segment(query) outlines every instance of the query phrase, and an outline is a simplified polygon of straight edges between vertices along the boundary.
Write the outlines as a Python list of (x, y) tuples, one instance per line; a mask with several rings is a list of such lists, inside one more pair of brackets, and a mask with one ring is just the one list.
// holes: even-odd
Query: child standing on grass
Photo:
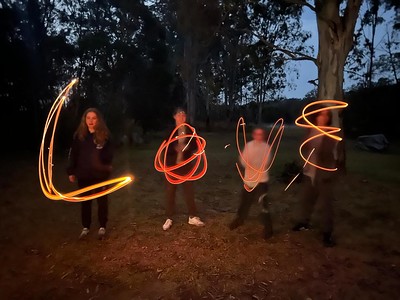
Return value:
[[(260, 219), (263, 225), (263, 239), (269, 239), (273, 234), (272, 223), (268, 205), (268, 201), (267, 196), (269, 176), (268, 172), (263, 172), (257, 183), (253, 181), (257, 175), (255, 170), (259, 170), (262, 166), (265, 159), (265, 155), (268, 155), (270, 151), (270, 145), (267, 144), (266, 139), (266, 130), (257, 126), (252, 132), (252, 141), (246, 144), (242, 154), (244, 161), (241, 156), (239, 158), (241, 166), (245, 168), (244, 185), (241, 191), (241, 195), (240, 202), (236, 217), (233, 220), (229, 225), (229, 229), (233, 230), (242, 225), (247, 217), (251, 206), (257, 200), (261, 205), (262, 210), (260, 214)], [(264, 170), (260, 171), (265, 171), (269, 163), (270, 159), (269, 157)], [(252, 191), (247, 191), (246, 187)]]
[[(173, 184), (166, 180), (165, 179), (166, 191), (166, 220), (162, 227), (164, 231), (170, 229), (173, 224), (173, 217), (175, 210), (175, 204), (176, 192), (178, 185), (182, 186), (189, 216), (188, 220), (188, 224), (196, 226), (205, 226), (204, 222), (197, 216), (197, 210), (194, 198), (194, 186), (192, 181), (186, 181), (180, 184)], [(189, 142), (189, 138), (179, 139), (171, 143), (166, 154), (166, 162), (168, 167), (176, 165), (183, 161), (187, 160), (197, 150), (197, 146), (194, 140), (187, 144)], [(176, 127), (186, 123), (186, 111), (182, 108), (176, 108), (173, 115)], [(176, 170), (177, 173), (181, 173), (181, 175), (187, 174), (191, 167), (191, 165), (187, 164)], [(185, 127), (182, 125), (181, 130), (178, 134), (185, 134)]]
[[(325, 171), (307, 163), (303, 170), (303, 178), (302, 182), (303, 188), (299, 203), (300, 207), (296, 223), (292, 230), (297, 231), (306, 230), (310, 228), (310, 219), (314, 209), (317, 199), (320, 202), (322, 210), (322, 223), (323, 243), (325, 247), (332, 247), (336, 244), (332, 236), (333, 230), (333, 204), (334, 200), (333, 189), (333, 185), (337, 172)], [(312, 140), (304, 146), (306, 157), (313, 151), (309, 159), (314, 164), (328, 168), (335, 168), (338, 164), (334, 154), (335, 147), (337, 147), (337, 141), (324, 135)], [(330, 126), (332, 118), (331, 110), (323, 110), (318, 113), (309, 117), (310, 122), (319, 126)], [(321, 133), (312, 127), (309, 131), (307, 138)]]
[[(110, 140), (110, 133), (100, 112), (94, 108), (89, 108), (84, 112), (79, 125), (74, 135), (73, 143), (70, 150), (69, 163), (67, 170), (70, 182), (77, 182), (80, 189), (106, 180), (110, 177), (112, 168), (113, 150)], [(108, 197), (107, 195), (97, 198), (98, 210), (98, 218), (100, 225), (98, 232), (99, 239), (104, 238), (106, 231), (106, 226), (108, 219)], [(82, 239), (88, 235), (91, 223), (92, 200), (81, 202), (81, 219), (83, 228), (79, 238)], [(97, 189), (91, 192), (98, 192)]]

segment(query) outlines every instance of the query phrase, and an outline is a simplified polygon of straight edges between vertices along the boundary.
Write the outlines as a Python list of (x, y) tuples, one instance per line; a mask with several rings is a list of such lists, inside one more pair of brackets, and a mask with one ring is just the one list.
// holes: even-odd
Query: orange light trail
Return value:
[[(53, 156), (54, 138), (59, 117), (61, 110), (69, 92), (73, 86), (79, 80), (73, 79), (62, 91), (58, 96), (51, 108), (47, 117), (44, 129), (40, 148), (38, 170), (40, 185), (43, 192), (46, 197), (52, 200), (62, 200), (72, 202), (78, 202), (90, 200), (109, 194), (125, 186), (133, 181), (133, 177), (129, 176), (116, 178), (102, 182), (80, 189), (67, 193), (61, 193), (54, 187), (52, 178), (53, 170)], [(45, 142), (49, 128), (53, 122), (53, 126), (47, 156), (47, 165), (45, 162)], [(83, 196), (81, 194), (100, 188), (105, 187), (110, 185), (112, 186), (98, 192)]]
[[(154, 166), (157, 171), (164, 173), (167, 180), (172, 184), (180, 184), (186, 181), (194, 181), (199, 179), (204, 176), (207, 170), (207, 160), (205, 152), (206, 140), (200, 136), (197, 135), (195, 128), (186, 123), (183, 123), (175, 128), (171, 134), (168, 140), (164, 140), (157, 151), (154, 161)], [(189, 158), (174, 165), (168, 166), (166, 161), (168, 149), (171, 144), (181, 139), (189, 138), (190, 138), (186, 145), (181, 151), (184, 152), (193, 138), (197, 146), (197, 152), (192, 154)], [(193, 161), (195, 161), (193, 167), (184, 174), (178, 174), (177, 170)], [(191, 134), (177, 134), (181, 128), (186, 128), (190, 128)], [(203, 164), (202, 169), (198, 170), (201, 163)]]
[[(338, 168), (329, 168), (315, 164), (309, 161), (305, 157), (302, 150), (305, 144), (306, 144), (312, 140), (320, 137), (325, 135), (337, 141), (341, 141), (342, 138), (333, 134), (342, 130), (338, 127), (328, 126), (318, 126), (310, 122), (307, 117), (325, 110), (329, 110), (345, 108), (348, 106), (348, 103), (342, 101), (334, 100), (318, 100), (320, 101), (315, 101), (305, 106), (302, 111), (302, 115), (295, 120), (295, 124), (300, 127), (313, 128), (320, 132), (320, 133), (313, 136), (305, 140), (300, 146), (299, 151), (300, 155), (305, 162), (313, 166), (322, 170), (329, 171), (336, 171)], [(315, 110), (310, 111), (306, 113), (307, 108), (321, 104), (333, 104), (328, 106)], [(305, 123), (299, 122), (303, 119)]]
[[(300, 174), (300, 171), (290, 182), (287, 186), (284, 191), (288, 191), (287, 190), (290, 186), (297, 178)], [(313, 148), (304, 164), (302, 169), (304, 169), (304, 168), (307, 164), (308, 163), (311, 156), (315, 149), (316, 148)]]
[[(243, 155), (239, 142), (239, 127), (242, 126), (244, 144), (244, 148), (247, 143), (244, 118), (240, 117), (237, 124), (236, 133), (236, 141), (237, 149), (239, 153), (241, 159), (244, 163), (246, 168), (248, 168), (254, 171), (254, 175), (250, 178), (245, 179), (243, 174), (237, 162), (236, 166), (240, 176), (243, 181), (251, 182), (256, 184), (251, 188), (244, 184), (246, 191), (250, 192), (255, 189), (258, 184), (263, 173), (268, 172), (272, 165), (275, 159), (280, 143), (283, 134), (284, 128), (284, 120), (281, 118), (276, 121), (272, 127), (269, 133), (266, 143), (270, 146), (268, 151), (264, 155), (264, 157), (261, 166), (258, 168), (253, 167)], [(270, 144), (270, 140), (275, 127), (279, 126), (273, 139)], [(272, 158), (270, 160), (271, 150), (275, 148)]]

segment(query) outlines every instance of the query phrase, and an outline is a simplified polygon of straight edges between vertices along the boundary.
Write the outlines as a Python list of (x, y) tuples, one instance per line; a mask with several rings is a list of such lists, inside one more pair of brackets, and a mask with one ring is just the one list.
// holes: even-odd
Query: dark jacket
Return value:
[[(337, 168), (337, 162), (334, 156), (334, 150), (337, 145), (337, 141), (329, 137), (324, 135), (313, 140), (306, 144), (303, 152), (307, 154), (311, 152), (312, 148), (316, 148), (315, 149), (310, 159), (310, 161), (320, 166), (327, 168)], [(315, 169), (315, 181), (321, 181), (330, 180), (336, 177), (337, 173), (336, 171), (328, 171), (313, 167), (314, 166), (308, 165), (304, 169)], [(311, 131), (307, 137), (311, 137), (317, 133), (316, 131)]]
[[(186, 139), (181, 139), (184, 146), (188, 145), (182, 153), (182, 161), (189, 159), (194, 153), (198, 152), (198, 148), (195, 137), (189, 143), (190, 137), (184, 138)], [(166, 155), (166, 167), (176, 166), (177, 162), (178, 156), (178, 151), (175, 149), (178, 144), (178, 140), (177, 140), (170, 143)], [(173, 172), (181, 175), (186, 174), (191, 170), (194, 164), (195, 160), (180, 168), (173, 171)], [(185, 134), (192, 134), (192, 131), (185, 127)], [(169, 134), (166, 140), (168, 140), (173, 131), (173, 128), (169, 133)], [(170, 139), (172, 140), (175, 139), (175, 136)], [(176, 132), (176, 137), (178, 134)]]
[(82, 142), (79, 138), (74, 138), (70, 151), (69, 160), (69, 164), (67, 170), (68, 175), (75, 175), (78, 180), (89, 180), (102, 181), (108, 179), (111, 173), (113, 154), (113, 147), (109, 139), (103, 146), (97, 145), (94, 141), (93, 133), (89, 133)]

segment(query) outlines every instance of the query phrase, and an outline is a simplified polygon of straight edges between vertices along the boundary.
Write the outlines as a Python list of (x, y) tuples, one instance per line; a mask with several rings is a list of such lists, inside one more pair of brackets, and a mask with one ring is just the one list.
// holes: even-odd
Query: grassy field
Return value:
[[(256, 219), (260, 207), (255, 204), (245, 225), (232, 232), (227, 227), (237, 207), (241, 182), (235, 166), (237, 155), (233, 133), (214, 132), (205, 134), (209, 167), (207, 174), (196, 183), (196, 200), (200, 213), (207, 225), (202, 228), (195, 228), (187, 224), (186, 208), (179, 193), (177, 201), (178, 213), (172, 228), (165, 233), (161, 227), (164, 221), (164, 176), (153, 168), (154, 155), (161, 141), (156, 135), (149, 144), (131, 148), (120, 148), (115, 155), (114, 175), (132, 173), (136, 182), (110, 196), (110, 213), (107, 239), (100, 241), (96, 239), (97, 223), (97, 204), (93, 204), (93, 225), (89, 238), (83, 242), (77, 239), (81, 229), (79, 204), (47, 200), (40, 190), (37, 174), (37, 157), (29, 155), (2, 159), (0, 210), (0, 299), (399, 299), (400, 265), (400, 192), (400, 145), (395, 143), (385, 154), (365, 152), (357, 149), (353, 140), (346, 141), (347, 155), (347, 174), (339, 180), (335, 193), (335, 235), (338, 245), (333, 248), (323, 248), (319, 231), (318, 206), (314, 215), (312, 231), (291, 232), (300, 186), (296, 182), (285, 192), (286, 184), (278, 180), (285, 164), (294, 160), (301, 164), (297, 151), (303, 131), (296, 128), (286, 128), (277, 158), (271, 170), (270, 201), (275, 237), (265, 242), (261, 237), (261, 226)], [(55, 162), (54, 175), (56, 186), (63, 191), (73, 190), (75, 186), (67, 182), (64, 157), (60, 155)]]

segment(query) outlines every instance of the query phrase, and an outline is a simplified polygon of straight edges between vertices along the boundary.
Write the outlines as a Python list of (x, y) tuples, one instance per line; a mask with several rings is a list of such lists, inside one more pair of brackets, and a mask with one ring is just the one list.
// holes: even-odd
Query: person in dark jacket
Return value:
[[(74, 135), (73, 142), (70, 150), (69, 163), (67, 170), (70, 182), (77, 182), (79, 188), (83, 188), (107, 180), (111, 176), (113, 153), (113, 148), (110, 139), (110, 132), (100, 112), (94, 108), (89, 108), (84, 112), (79, 125)], [(107, 195), (97, 198), (98, 208), (98, 218), (100, 225), (98, 232), (98, 238), (103, 238), (106, 232), (106, 227), (108, 219), (108, 197)], [(91, 220), (92, 200), (81, 201), (81, 219), (83, 228), (79, 238), (84, 238), (88, 235), (91, 224)], [(94, 190), (89, 193), (97, 192), (100, 190)]]
[[(180, 184), (173, 184), (166, 180), (166, 215), (167, 219), (163, 225), (163, 230), (167, 230), (174, 224), (172, 219), (175, 211), (175, 200), (177, 187), (178, 185), (182, 186), (189, 216), (188, 223), (195, 226), (205, 226), (204, 222), (197, 216), (197, 210), (194, 198), (194, 187), (192, 181), (186, 181)], [(166, 155), (166, 166), (169, 167), (174, 166), (191, 157), (197, 150), (197, 146), (195, 140), (189, 141), (190, 138), (185, 138), (183, 139), (178, 139), (169, 145)], [(173, 115), (176, 127), (186, 123), (186, 114), (185, 110), (181, 108), (176, 108)], [(173, 171), (177, 174), (184, 175), (189, 173), (193, 166), (193, 164), (189, 163)], [(188, 130), (184, 126), (180, 126), (178, 134), (189, 134)]]
[[(334, 218), (333, 211), (334, 194), (333, 189), (337, 175), (337, 171), (327, 171), (316, 167), (307, 163), (303, 170), (303, 178), (302, 182), (303, 188), (300, 200), (300, 208), (298, 212), (297, 221), (292, 230), (295, 231), (307, 230), (310, 226), (310, 220), (317, 200), (321, 205), (322, 220), (321, 224), (323, 236), (323, 244), (327, 247), (332, 247), (336, 244), (332, 236), (333, 230), (333, 222)], [(319, 137), (311, 140), (304, 147), (304, 152), (306, 157), (310, 154), (309, 162), (327, 168), (333, 169), (339, 166), (338, 160), (335, 156), (335, 149), (339, 146), (337, 141), (325, 135)], [(330, 110), (323, 110), (318, 113), (309, 117), (310, 121), (318, 126), (331, 126), (332, 115)], [(320, 134), (321, 132), (313, 128), (310, 128), (307, 138)]]

